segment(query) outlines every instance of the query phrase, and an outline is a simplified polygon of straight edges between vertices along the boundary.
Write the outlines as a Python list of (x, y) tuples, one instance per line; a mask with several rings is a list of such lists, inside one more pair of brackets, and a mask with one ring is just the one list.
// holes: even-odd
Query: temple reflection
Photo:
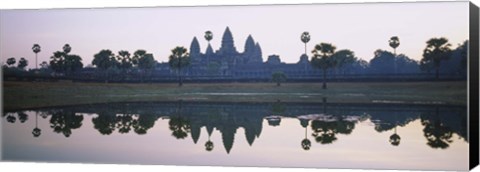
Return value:
[[(31, 129), (33, 137), (41, 137), (43, 129), (38, 126), (39, 120), (48, 121), (51, 131), (61, 134), (67, 138), (75, 135), (75, 131), (83, 126), (85, 115), (91, 115), (91, 122), (93, 127), (99, 134), (107, 136), (115, 133), (124, 134), (132, 132), (139, 135), (147, 134), (150, 129), (154, 128), (157, 120), (168, 120), (168, 126), (156, 126), (169, 128), (173, 139), (186, 140), (189, 136), (196, 145), (201, 137), (208, 139), (204, 144), (205, 151), (213, 151), (215, 144), (211, 139), (214, 129), (220, 133), (224, 150), (228, 155), (232, 150), (235, 143), (235, 136), (239, 128), (243, 128), (247, 144), (252, 146), (261, 134), (264, 120), (269, 126), (280, 127), (283, 118), (297, 119), (304, 132), (304, 137), (300, 141), (301, 149), (309, 151), (313, 144), (335, 144), (341, 135), (347, 136), (354, 132), (356, 124), (368, 120), (374, 125), (374, 130), (379, 133), (388, 132), (388, 137), (384, 139), (393, 146), (401, 146), (401, 133), (397, 133), (397, 128), (403, 127), (414, 121), (419, 120), (423, 128), (422, 132), (425, 138), (425, 144), (434, 149), (447, 149), (454, 140), (453, 135), (457, 135), (467, 143), (467, 123), (466, 108), (462, 106), (416, 105), (380, 104), (349, 104), (327, 103), (325, 98), (323, 103), (287, 103), (279, 101), (268, 103), (209, 103), (176, 101), (178, 102), (157, 102), (117, 103), (71, 106), (58, 108), (45, 108), (2, 113), (6, 123), (17, 124), (22, 124), (31, 118), (35, 120)], [(202, 128), (206, 129), (206, 134), (202, 135)]]

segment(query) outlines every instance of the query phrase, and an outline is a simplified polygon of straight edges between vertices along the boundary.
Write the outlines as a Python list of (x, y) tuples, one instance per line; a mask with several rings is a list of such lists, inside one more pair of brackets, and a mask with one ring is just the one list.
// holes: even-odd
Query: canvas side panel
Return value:
[(470, 14), (469, 24), (470, 28), (469, 39), (469, 94), (469, 131), (470, 161), (470, 169), (472, 169), (479, 164), (479, 10), (477, 6), (470, 2), (469, 10)]

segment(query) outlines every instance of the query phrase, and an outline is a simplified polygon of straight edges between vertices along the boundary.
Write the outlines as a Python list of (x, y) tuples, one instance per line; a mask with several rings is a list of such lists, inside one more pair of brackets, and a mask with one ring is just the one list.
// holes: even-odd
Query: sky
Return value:
[(116, 53), (121, 50), (126, 50), (132, 53), (138, 49), (144, 49), (153, 54), (155, 59), (160, 62), (166, 62), (172, 48), (179, 46), (189, 47), (194, 36), (198, 37), (202, 53), (207, 48), (207, 42), (203, 37), (204, 31), (211, 30), (215, 36), (211, 42), (214, 51), (219, 48), (224, 30), (228, 26), (232, 32), (237, 50), (243, 52), (245, 41), (249, 34), (261, 45), (264, 62), (269, 55), (276, 54), (286, 63), (296, 63), (304, 50), (304, 45), (300, 40), (301, 32), (308, 31), (311, 35), (311, 39), (307, 46), (308, 53), (315, 45), (323, 42), (332, 43), (338, 50), (347, 49), (354, 51), (357, 57), (368, 61), (373, 58), (374, 51), (378, 49), (393, 51), (388, 44), (389, 37), (396, 36), (400, 37), (400, 45), (397, 49), (397, 53), (404, 54), (413, 59), (420, 60), (428, 39), (435, 37), (446, 37), (454, 48), (468, 39), (468, 2), (423, 2), (421, 3), (391, 3), (345, 4), (287, 5), (188, 7), (126, 8), (23, 10), (1, 10), (0, 15), (0, 62), (4, 63), (7, 58), (14, 57), (18, 59), (24, 56), (29, 62), (29, 68), (34, 68), (35, 56), (31, 49), (34, 43), (39, 43), (43, 50), (38, 54), (38, 63), (49, 60), (53, 52), (62, 50), (63, 45), (67, 43), (72, 47), (71, 54), (81, 55), (85, 66), (91, 64), (94, 55), (103, 49), (109, 49)]

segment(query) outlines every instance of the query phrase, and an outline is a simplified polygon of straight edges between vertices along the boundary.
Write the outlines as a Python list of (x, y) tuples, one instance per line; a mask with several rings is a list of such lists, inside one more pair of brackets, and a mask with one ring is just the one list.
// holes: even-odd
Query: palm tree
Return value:
[(390, 48), (391, 46), (394, 50), (394, 55), (396, 55), (396, 49), (400, 44), (399, 38), (396, 36), (394, 36), (390, 38), (389, 42)]
[[(208, 31), (205, 32), (204, 38), (206, 39), (208, 43), (208, 47), (212, 47), (210, 46), (210, 42), (213, 38), (213, 34), (212, 32), (208, 30)], [(209, 56), (207, 56), (207, 64), (209, 64)]]
[(213, 33), (210, 31), (206, 31), (204, 37), (208, 42), (210, 45), (210, 42), (213, 38)]
[(16, 59), (13, 57), (7, 59), (7, 64), (10, 68), (12, 66), (16, 63)]
[(37, 62), (37, 55), (41, 50), (41, 48), (39, 44), (34, 44), (32, 48), (32, 49), (35, 54), (35, 58), (36, 62), (35, 60), (35, 65), (36, 69), (38, 69)]
[(394, 50), (394, 70), (396, 74), (397, 72), (396, 56), (396, 49), (400, 44), (399, 38), (396, 36), (394, 36), (390, 38), (389, 42), (390, 48), (391, 46)]
[(336, 47), (333, 45), (329, 43), (321, 43), (316, 45), (314, 50), (312, 52), (313, 56), (311, 62), (313, 66), (319, 68), (323, 70), (323, 83), (322, 87), (323, 89), (327, 89), (326, 82), (326, 77), (327, 69), (333, 67), (333, 61), (332, 56), (335, 52)]
[(67, 54), (71, 51), (71, 48), (69, 44), (65, 44), (63, 47), (63, 51), (66, 55)]
[(178, 80), (179, 83), (178, 84), (179, 87), (183, 85), (182, 81), (181, 70), (184, 66), (185, 67), (189, 65), (189, 53), (188, 53), (186, 48), (178, 46), (171, 50), (172, 54), (169, 57), (169, 63), (170, 67), (177, 70)]
[(23, 57), (21, 58), (20, 59), (17, 66), (18, 68), (24, 70), (27, 65), (28, 67), (28, 61), (24, 58)]
[(301, 41), (305, 44), (305, 56), (307, 53), (307, 44), (310, 40), (311, 36), (310, 36), (309, 32), (306, 31), (302, 33), (300, 39), (301, 37)]
[(451, 49), (450, 48), (451, 44), (448, 43), (448, 39), (441, 37), (443, 38), (432, 38), (426, 42), (428, 46), (424, 49), (422, 62), (427, 63), (433, 63), (435, 67), (436, 72), (435, 76), (437, 80), (439, 77), (439, 73), (440, 61), (448, 59), (451, 53)]

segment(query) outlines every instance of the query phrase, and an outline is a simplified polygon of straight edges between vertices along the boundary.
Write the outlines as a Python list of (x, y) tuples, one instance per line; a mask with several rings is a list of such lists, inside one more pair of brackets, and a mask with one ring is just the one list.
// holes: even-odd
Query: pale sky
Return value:
[(308, 51), (312, 50), (315, 44), (326, 42), (334, 44), (339, 49), (349, 49), (355, 52), (356, 56), (368, 61), (372, 58), (374, 50), (381, 49), (392, 51), (388, 44), (390, 36), (398, 36), (401, 43), (396, 53), (402, 53), (416, 60), (420, 60), (427, 40), (434, 37), (447, 37), (454, 48), (468, 38), (468, 2), (386, 3), (352, 4), (285, 5), (269, 6), (235, 6), (187, 7), (129, 8), (82, 9), (32, 10), (2, 10), (0, 14), (0, 62), (4, 63), (7, 58), (14, 57), (18, 59), (23, 56), (30, 62), (28, 67), (34, 68), (35, 56), (31, 49), (33, 44), (38, 43), (42, 47), (38, 62), (48, 61), (55, 51), (62, 50), (63, 45), (67, 43), (72, 47), (71, 53), (82, 56), (84, 66), (92, 63), (93, 55), (104, 49), (109, 49), (116, 53), (121, 50), (127, 50), (132, 53), (138, 49), (144, 49), (152, 53), (157, 61), (166, 62), (172, 48), (179, 46), (189, 47), (194, 36), (198, 37), (202, 52), (205, 51), (207, 43), (203, 37), (205, 30), (210, 30), (215, 34), (211, 43), (215, 51), (220, 47), (221, 38), (226, 27), (230, 26), (238, 52), (242, 52), (248, 34), (252, 35), (255, 41), (261, 44), (264, 62), (270, 54), (278, 54), (283, 62), (296, 63), (304, 50), (304, 45), (300, 40), (300, 36), (303, 31), (309, 31), (312, 37), (308, 45)]

